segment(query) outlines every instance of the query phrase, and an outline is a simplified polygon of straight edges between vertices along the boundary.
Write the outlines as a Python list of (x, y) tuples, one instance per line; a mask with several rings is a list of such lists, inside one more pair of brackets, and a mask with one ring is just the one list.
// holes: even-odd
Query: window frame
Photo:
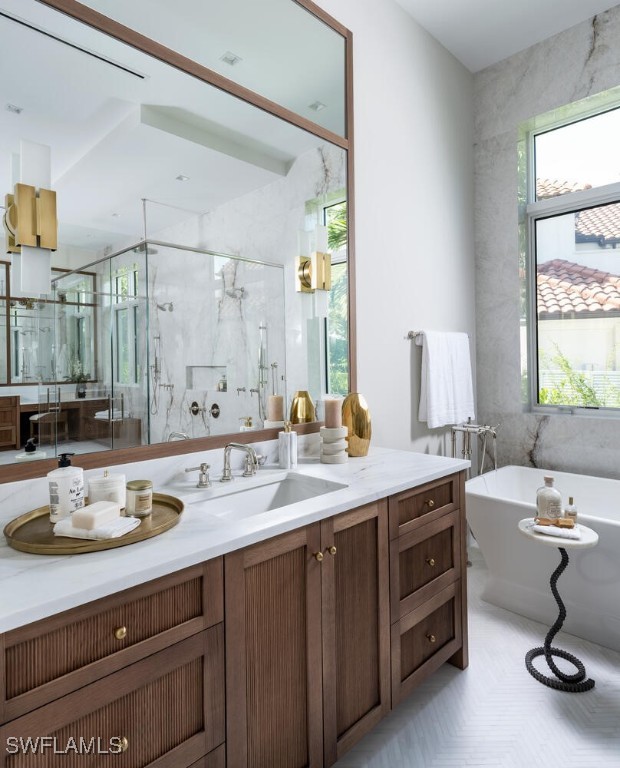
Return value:
[(522, 137), (525, 141), (526, 174), (525, 185), (521, 184), (520, 226), (521, 236), (524, 240), (521, 250), (525, 252), (525, 304), (527, 376), (527, 397), (529, 408), (533, 413), (585, 416), (599, 415), (609, 418), (620, 418), (620, 407), (543, 404), (539, 403), (539, 350), (538, 339), (536, 226), (539, 221), (613, 203), (620, 204), (620, 181), (588, 189), (579, 190), (540, 200), (536, 200), (536, 173), (535, 140), (537, 136), (555, 129), (591, 118), (615, 108), (620, 108), (620, 101), (595, 109), (590, 108), (580, 113), (574, 113), (575, 103), (567, 106), (572, 115), (553, 122), (546, 122), (545, 116), (522, 128)]
[[(350, 390), (351, 378), (350, 357), (347, 361), (347, 392), (343, 394), (332, 392), (331, 370), (329, 310), (324, 323), (324, 344), (325, 368), (323, 385), (327, 394), (335, 394), (346, 395)], [(347, 197), (344, 192), (342, 195), (334, 195), (320, 205), (320, 217), (322, 226), (328, 226), (328, 209), (344, 204), (346, 208), (347, 222), (348, 224), (349, 210)], [(332, 269), (336, 265), (345, 264), (347, 286), (350, 280), (350, 272), (348, 260), (348, 237), (346, 246), (332, 252), (330, 261)], [(347, 316), (349, 311), (349, 293), (347, 289)], [(347, 347), (350, 343), (349, 333), (347, 327)]]
[[(114, 289), (112, 293), (113, 299), (111, 307), (112, 335), (113, 347), (116, 351), (112, 363), (114, 385), (121, 387), (138, 387), (140, 382), (138, 341), (137, 336), (139, 324), (139, 267), (135, 264), (121, 266), (112, 277), (112, 285)], [(134, 343), (129, 344), (129, 356), (130, 380), (126, 382), (120, 380), (120, 372), (119, 355), (121, 347), (119, 343), (119, 313), (127, 311), (127, 340)], [(119, 281), (126, 277), (130, 284), (128, 293), (124, 295), (118, 291)], [(121, 274), (126, 269), (126, 275)]]

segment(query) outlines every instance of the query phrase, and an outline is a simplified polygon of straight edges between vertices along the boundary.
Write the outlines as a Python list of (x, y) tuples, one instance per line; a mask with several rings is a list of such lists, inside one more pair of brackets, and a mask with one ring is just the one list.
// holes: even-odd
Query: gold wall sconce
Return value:
[(297, 257), (296, 262), (297, 269), (296, 276), (296, 288), (297, 292), (311, 293), (316, 290), (331, 291), (331, 253), (326, 253), (314, 252), (310, 257), (304, 256)]
[(53, 190), (41, 189), (37, 190), (34, 186), (18, 183), (14, 186), (14, 193), (5, 195), (5, 205), (4, 224), (6, 236), (6, 252), (20, 254), (22, 245), (36, 247), (53, 251), (57, 250), (57, 228), (56, 194)]

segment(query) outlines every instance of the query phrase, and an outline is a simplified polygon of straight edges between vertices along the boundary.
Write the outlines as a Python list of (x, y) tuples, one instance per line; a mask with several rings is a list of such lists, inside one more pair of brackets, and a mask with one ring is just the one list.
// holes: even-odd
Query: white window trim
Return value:
[[(117, 331), (118, 325), (116, 313), (123, 310), (128, 310), (134, 308), (139, 308), (139, 299), (131, 298), (125, 301), (116, 303), (112, 305), (112, 320), (113, 346), (116, 350), (116, 355), (118, 355), (118, 335)], [(119, 373), (117, 364), (117, 360), (113, 360), (114, 378), (114, 384), (119, 387), (136, 388), (140, 386), (140, 376), (138, 355), (137, 354), (133, 364), (134, 381), (128, 382), (121, 382), (118, 377)], [(128, 316), (130, 324), (133, 325), (133, 333), (135, 338), (137, 338), (138, 324), (138, 319), (135, 312), (130, 312)]]
[[(527, 272), (526, 279), (527, 301), (527, 367), (529, 402), (529, 408), (532, 412), (550, 415), (555, 414), (593, 417), (595, 415), (607, 418), (620, 418), (620, 408), (593, 406), (550, 405), (538, 403), (538, 358), (536, 268), (536, 223), (542, 219), (570, 213), (587, 208), (620, 202), (620, 182), (604, 185), (591, 189), (580, 190), (541, 200), (535, 200), (535, 160), (534, 143), (536, 136), (549, 130), (548, 126), (543, 130), (532, 130), (528, 135), (527, 143), (528, 157), (528, 202), (525, 207), (525, 220), (527, 235)], [(563, 121), (552, 127), (560, 127), (575, 122), (576, 118)], [(596, 112), (588, 116), (595, 116)]]

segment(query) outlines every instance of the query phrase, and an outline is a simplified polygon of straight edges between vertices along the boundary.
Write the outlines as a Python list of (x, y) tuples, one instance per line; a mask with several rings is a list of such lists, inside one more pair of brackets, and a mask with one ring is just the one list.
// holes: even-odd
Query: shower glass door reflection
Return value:
[(275, 392), (285, 395), (283, 377), (286, 369), (285, 350), (285, 334), (284, 271), (282, 266), (180, 246), (158, 243), (148, 244), (149, 368), (149, 414), (151, 442), (165, 442), (173, 431), (192, 438), (237, 432), (251, 422), (253, 428), (262, 428), (266, 413), (267, 396)]

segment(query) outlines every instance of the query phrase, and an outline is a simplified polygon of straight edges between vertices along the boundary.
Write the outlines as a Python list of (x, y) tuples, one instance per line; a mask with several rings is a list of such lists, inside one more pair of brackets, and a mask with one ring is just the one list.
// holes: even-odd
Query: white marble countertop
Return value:
[[(208, 501), (188, 503), (178, 525), (161, 535), (132, 545), (104, 551), (71, 556), (40, 556), (19, 552), (9, 547), (3, 537), (0, 543), (0, 632), (5, 632), (59, 612), (145, 582), (387, 496), (468, 468), (468, 461), (388, 449), (372, 448), (367, 457), (353, 458), (341, 465), (321, 464), (317, 458), (301, 459), (296, 472), (342, 484), (346, 487), (267, 512), (240, 519), (226, 517), (219, 520), (208, 512)], [(0, 491), (0, 523), (2, 527), (16, 516), (45, 502), (39, 500), (46, 484), (44, 478), (37, 481), (36, 493), (29, 496), (23, 486), (12, 495), (17, 501), (11, 509), (10, 497)], [(183, 486), (183, 476), (177, 472), (175, 485), (172, 477), (161, 476), (165, 481), (154, 489), (188, 499), (192, 496), (179, 491)], [(266, 467), (253, 479), (237, 477), (234, 482), (235, 493), (257, 482), (263, 482), (265, 475), (278, 469)], [(217, 472), (212, 470), (213, 496), (220, 496), (223, 492)], [(200, 492), (200, 497), (208, 497), (210, 490)], [(153, 472), (145, 477), (157, 477)], [(128, 465), (135, 470), (139, 465)]]

